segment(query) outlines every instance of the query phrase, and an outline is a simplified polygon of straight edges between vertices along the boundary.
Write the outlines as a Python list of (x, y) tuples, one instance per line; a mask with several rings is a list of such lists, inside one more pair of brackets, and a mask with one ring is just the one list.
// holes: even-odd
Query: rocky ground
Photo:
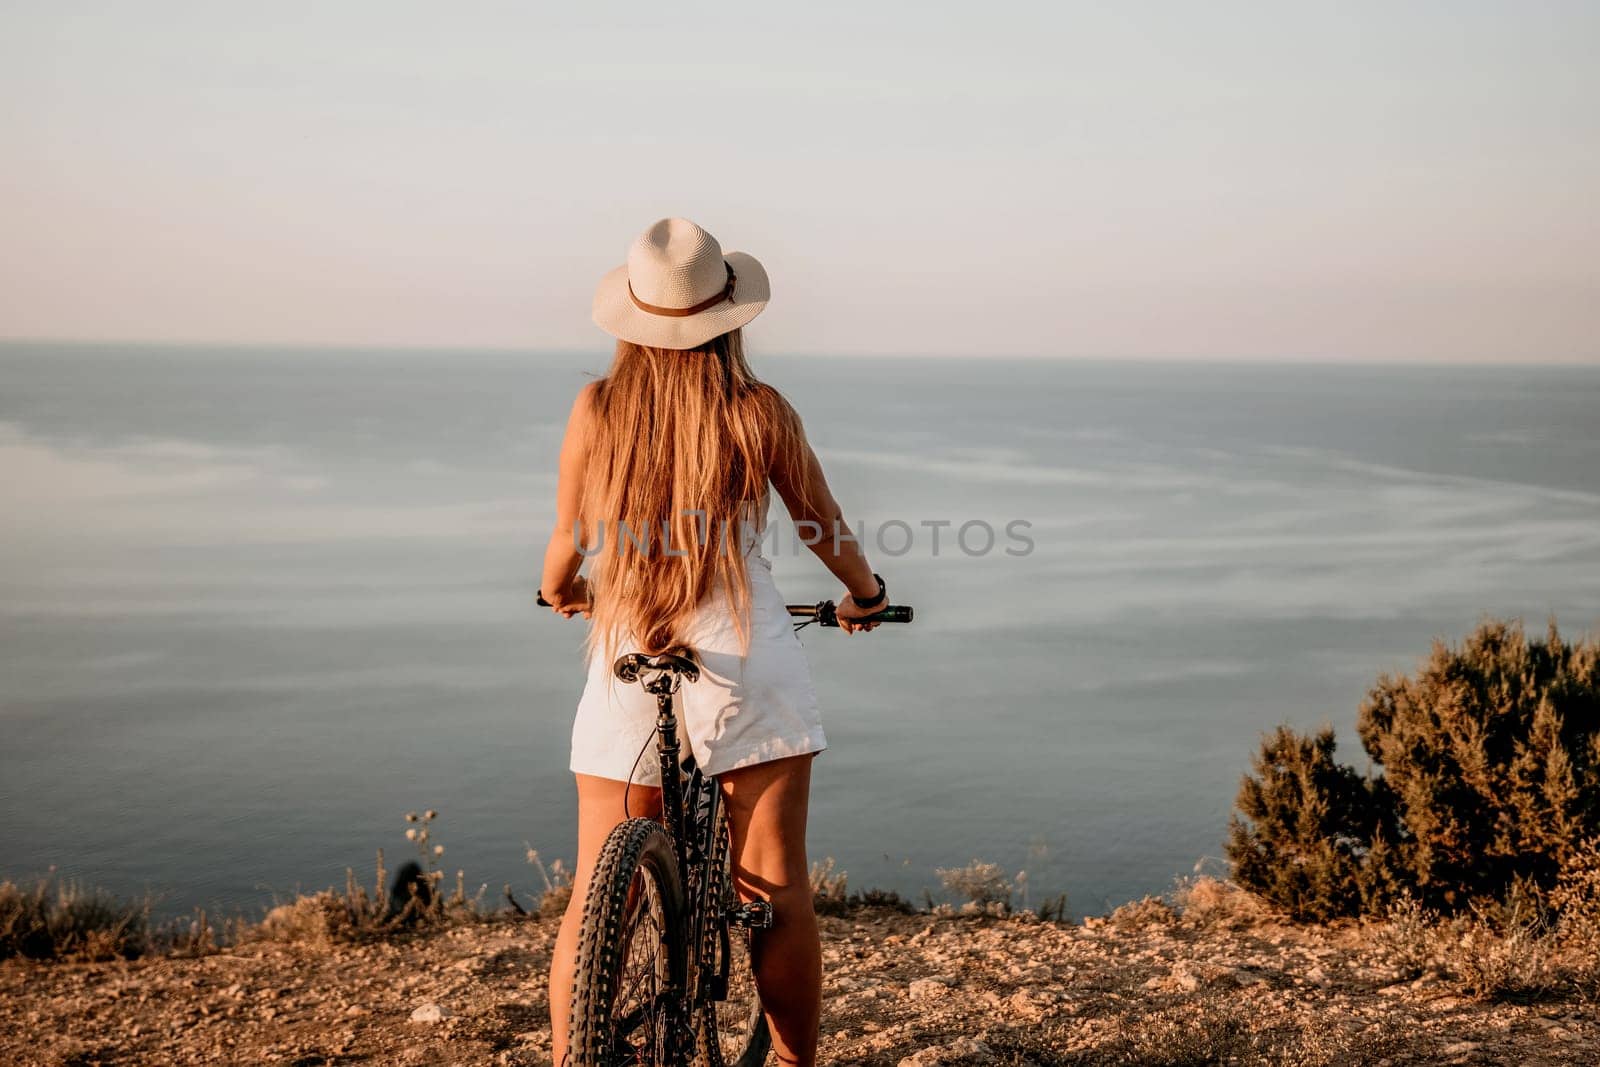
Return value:
[[(1600, 1011), (1578, 993), (1552, 993), (1521, 1003), (1468, 1000), (1434, 975), (1406, 980), (1375, 947), (1371, 928), (1304, 928), (1265, 919), (1219, 922), (1153, 907), (1083, 924), (1054, 924), (1031, 919), (912, 914), (867, 908), (822, 920), (825, 946), (824, 1062), (896, 1065), (952, 1063), (1113, 1064), (1291, 1063), (1296, 1064), (1586, 1064), (1600, 1062)], [(207, 956), (100, 963), (0, 963), (0, 1062), (8, 1065), (177, 1064), (537, 1064), (549, 1061), (544, 978), (555, 923), (536, 919), (467, 925), (368, 944), (322, 946), (255, 942)]]

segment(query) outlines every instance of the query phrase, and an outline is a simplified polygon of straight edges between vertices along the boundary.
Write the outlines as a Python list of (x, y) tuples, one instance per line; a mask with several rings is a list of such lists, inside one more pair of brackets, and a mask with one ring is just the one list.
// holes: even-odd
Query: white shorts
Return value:
[[(823, 751), (826, 741), (806, 656), (771, 574), (771, 562), (757, 552), (746, 558), (751, 585), (750, 635), (747, 652), (741, 656), (737, 630), (720, 593), (713, 594), (685, 631), (685, 642), (695, 650), (702, 669), (698, 682), (683, 684), (674, 698), (680, 741), (705, 773), (712, 775), (780, 758)], [(660, 785), (659, 764), (653, 739), (657, 700), (638, 685), (618, 681), (611, 668), (615, 657), (637, 649), (626, 643), (613, 654), (594, 655), (573, 725), (570, 769), (576, 773), (648, 785)]]

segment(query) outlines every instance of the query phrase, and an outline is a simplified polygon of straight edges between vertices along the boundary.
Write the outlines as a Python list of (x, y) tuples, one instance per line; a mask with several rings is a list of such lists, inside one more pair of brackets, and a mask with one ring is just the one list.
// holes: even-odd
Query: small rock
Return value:
[(1202, 986), (1201, 976), (1182, 961), (1173, 965), (1167, 975), (1153, 977), (1144, 983), (1144, 988), (1155, 991), (1170, 992), (1195, 992)]
[(910, 999), (914, 1001), (932, 999), (944, 996), (948, 991), (949, 982), (933, 978), (924, 978), (914, 980), (909, 984), (907, 992)]
[(453, 1013), (437, 1003), (428, 1002), (420, 1005), (410, 1014), (410, 1021), (417, 1023), (437, 1023), (442, 1022), (453, 1017)]
[(1169, 987), (1186, 992), (1193, 992), (1198, 990), (1202, 983), (1200, 976), (1188, 967), (1180, 964), (1173, 968), (1168, 980)]
[(1009, 999), (1008, 1004), (1014, 1013), (1027, 1019), (1034, 1020), (1041, 1018), (1042, 1012), (1028, 991), (1018, 989)]
[(926, 1048), (899, 1061), (898, 1067), (935, 1067), (939, 1065), (995, 1063), (996, 1058), (991, 1048), (981, 1041), (971, 1038), (961, 1038), (946, 1045)]

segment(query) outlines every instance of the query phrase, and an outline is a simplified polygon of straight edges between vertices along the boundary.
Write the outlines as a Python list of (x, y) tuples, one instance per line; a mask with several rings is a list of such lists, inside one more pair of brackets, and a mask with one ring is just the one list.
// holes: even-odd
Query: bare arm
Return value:
[(586, 539), (589, 532), (581, 527), (580, 507), (593, 431), (593, 407), (597, 383), (590, 383), (579, 392), (568, 420), (559, 459), (555, 523), (545, 552), (540, 589), (555, 611), (569, 617), (577, 611), (588, 613), (589, 599), (586, 583), (577, 575), (583, 558), (578, 548), (580, 538)]
[(807, 546), (845, 587), (850, 595), (839, 606), (840, 619), (866, 618), (887, 604), (868, 610), (855, 607), (855, 598), (870, 599), (879, 595), (878, 582), (862, 548), (851, 536), (840, 507), (830, 490), (819, 459), (801, 432), (795, 436), (795, 454), (774, 457), (772, 482), (796, 524), (813, 523), (815, 527), (802, 527), (802, 531), (819, 528), (822, 533)]

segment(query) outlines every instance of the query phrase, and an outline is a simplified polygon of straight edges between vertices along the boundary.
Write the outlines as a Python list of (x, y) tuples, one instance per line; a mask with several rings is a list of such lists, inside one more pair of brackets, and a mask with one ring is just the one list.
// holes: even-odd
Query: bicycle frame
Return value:
[[(711, 866), (722, 802), (717, 782), (700, 771), (692, 756), (682, 757), (673, 697), (682, 679), (671, 670), (660, 670), (642, 682), (645, 690), (657, 698), (656, 743), (661, 785), (661, 820), (673, 845), (682, 886), (691, 896), (678, 942), (686, 947), (686, 966), (681, 972), (694, 988), (670, 988), (662, 994), (665, 1022), (674, 1047), (668, 1053), (678, 1063), (694, 1042), (691, 1019), (696, 1003), (726, 998), (730, 942), (727, 926), (735, 917), (722, 914), (721, 887)], [(715, 924), (720, 944), (719, 965), (713, 973), (707, 966), (707, 935), (710, 924)]]

